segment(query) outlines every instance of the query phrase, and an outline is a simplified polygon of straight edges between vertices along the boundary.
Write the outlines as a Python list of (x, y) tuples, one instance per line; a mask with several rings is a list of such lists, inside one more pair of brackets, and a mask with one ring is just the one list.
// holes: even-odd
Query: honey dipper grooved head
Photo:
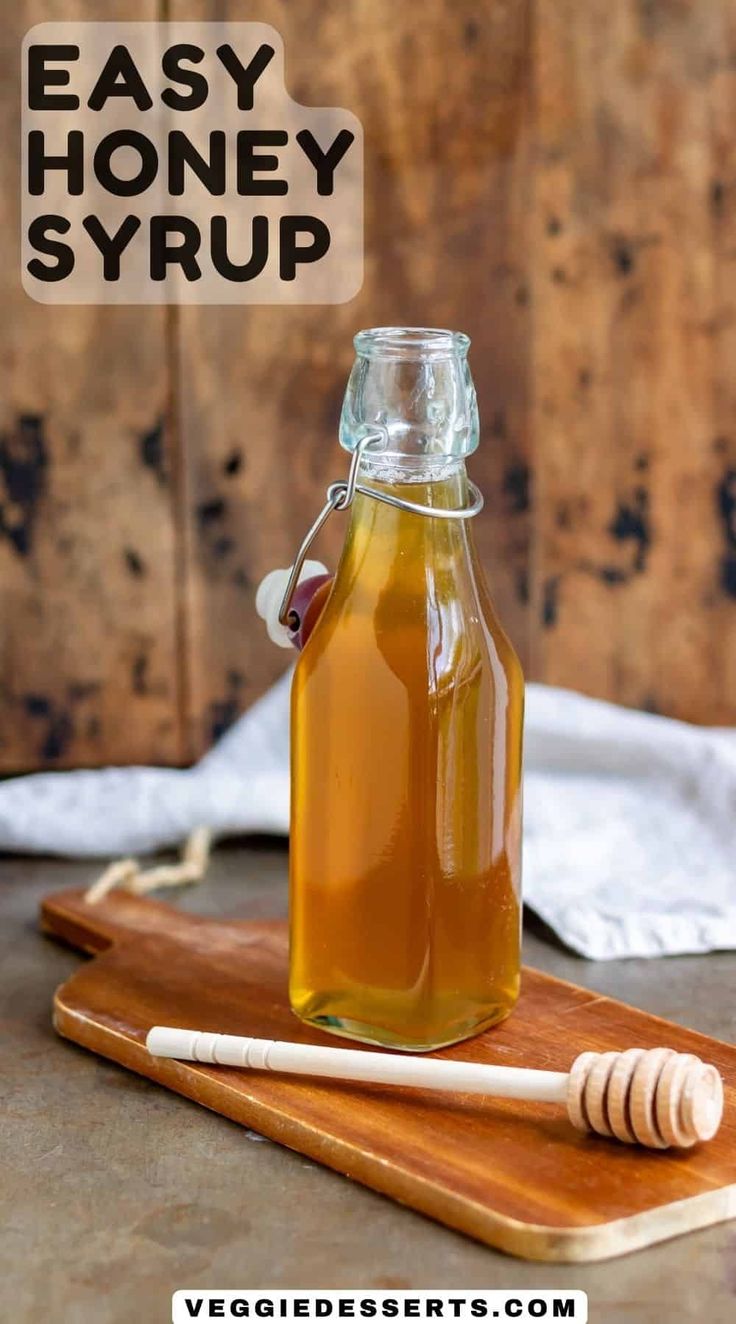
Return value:
[(718, 1071), (695, 1056), (664, 1048), (632, 1049), (618, 1053), (583, 1052), (574, 1062), (568, 1078), (567, 1105), (569, 1118), (577, 1128), (654, 1148), (687, 1147), (712, 1138), (719, 1128), (723, 1110), (723, 1085)]

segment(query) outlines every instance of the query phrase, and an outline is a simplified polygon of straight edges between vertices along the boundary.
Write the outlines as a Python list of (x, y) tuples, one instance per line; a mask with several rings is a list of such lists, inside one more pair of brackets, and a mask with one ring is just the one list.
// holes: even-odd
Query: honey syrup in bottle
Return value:
[[(381, 436), (380, 447), (363, 450), (345, 544), (331, 591), (296, 665), (292, 691), (292, 791), (290, 869), (290, 998), (296, 1014), (317, 1027), (364, 1041), (407, 1050), (428, 1050), (462, 1039), (506, 1017), (518, 997), (520, 966), (520, 849), (523, 680), (520, 665), (493, 609), (473, 544), (472, 519), (430, 514), (469, 505), (464, 459), (478, 444), (477, 404), (467, 362), (468, 337), (447, 331), (389, 328), (360, 333), (341, 420), (340, 442), (350, 451), (371, 433)], [(378, 500), (373, 492), (427, 508), (420, 513)]]

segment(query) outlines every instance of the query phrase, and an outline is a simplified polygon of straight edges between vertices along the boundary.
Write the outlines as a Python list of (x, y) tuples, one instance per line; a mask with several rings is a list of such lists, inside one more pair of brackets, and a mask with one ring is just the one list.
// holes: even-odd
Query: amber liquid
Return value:
[[(297, 664), (292, 693), (291, 957), (290, 995), (294, 1011), (307, 1022), (360, 1040), (420, 1051), (461, 1039), (507, 1016), (518, 996), (520, 960), (520, 795), (523, 680), (517, 658), (495, 617), (474, 555), (470, 522), (440, 520), (400, 511), (358, 494), (343, 555), (329, 600)], [(442, 481), (389, 487), (389, 491), (426, 504), (457, 507), (465, 501), (464, 472)]]

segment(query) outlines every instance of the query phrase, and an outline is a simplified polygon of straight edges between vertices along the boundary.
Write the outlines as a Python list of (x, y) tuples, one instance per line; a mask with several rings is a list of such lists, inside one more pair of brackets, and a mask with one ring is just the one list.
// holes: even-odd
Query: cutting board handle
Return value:
[(183, 936), (202, 922), (165, 904), (119, 890), (110, 893), (94, 905), (87, 902), (85, 890), (67, 890), (46, 897), (41, 904), (40, 920), (43, 931), (79, 950), (92, 954), (103, 951), (119, 940), (139, 934), (159, 934), (169, 937)]

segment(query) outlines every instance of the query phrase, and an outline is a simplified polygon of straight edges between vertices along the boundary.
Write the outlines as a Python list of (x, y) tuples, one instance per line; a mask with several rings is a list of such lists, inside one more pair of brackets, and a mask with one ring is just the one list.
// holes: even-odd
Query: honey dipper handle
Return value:
[(482, 1094), (492, 1096), (564, 1103), (567, 1095), (568, 1074), (508, 1067), (268, 1040), (156, 1026), (149, 1033), (145, 1044), (152, 1055), (211, 1064), (375, 1083)]

